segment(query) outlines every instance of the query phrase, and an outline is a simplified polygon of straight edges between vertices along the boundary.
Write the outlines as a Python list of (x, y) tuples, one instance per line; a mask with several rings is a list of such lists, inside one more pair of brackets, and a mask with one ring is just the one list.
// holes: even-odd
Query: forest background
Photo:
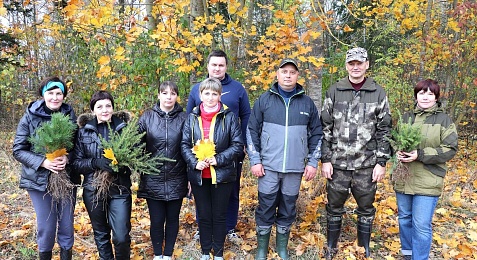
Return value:
[[(412, 109), (414, 102), (412, 88), (419, 79), (436, 78), (442, 87), (441, 100), (458, 127), (460, 139), (460, 150), (455, 159), (450, 162), (445, 191), (436, 211), (432, 259), (477, 259), (476, 167), (477, 91), (477, 5), (476, 1), (446, 0), (372, 0), (364, 1), (342, 0), (177, 0), (173, 1), (157, 0), (0, 0), (0, 202), (0, 254), (9, 259), (27, 259), (35, 255), (35, 229), (33, 213), (27, 194), (17, 188), (18, 165), (11, 156), (11, 144), (16, 126), (28, 103), (37, 98), (35, 92), (40, 81), (49, 75), (57, 75), (66, 80), (70, 91), (67, 100), (78, 114), (88, 111), (88, 101), (94, 90), (103, 89), (111, 91), (116, 99), (117, 109), (126, 109), (138, 115), (157, 101), (157, 86), (161, 81), (172, 80), (178, 83), (182, 105), (186, 104), (190, 86), (206, 77), (205, 60), (211, 49), (222, 49), (229, 55), (228, 74), (243, 83), (249, 94), (251, 103), (273, 83), (279, 60), (285, 57), (297, 58), (300, 64), (300, 81), (320, 109), (324, 93), (332, 83), (345, 76), (344, 63), (347, 48), (358, 46), (368, 49), (371, 65), (368, 75), (376, 79), (387, 91), (393, 115)], [(303, 183), (299, 205), (299, 215), (290, 246), (294, 259), (320, 258), (325, 240), (324, 195), (324, 181), (318, 178), (311, 183)], [(390, 182), (381, 183), (376, 205), (378, 210), (373, 241), (374, 259), (399, 259), (399, 243), (395, 200)], [(238, 230), (244, 241), (239, 245), (230, 245), (226, 252), (228, 258), (249, 259), (256, 248), (253, 213), (256, 202), (256, 180), (248, 174), (245, 166), (240, 219)], [(148, 214), (144, 201), (136, 199), (133, 220), (133, 254), (136, 259), (149, 259), (152, 254), (148, 233)], [(200, 254), (198, 246), (191, 237), (196, 229), (191, 201), (185, 201), (181, 219), (181, 230), (175, 253), (177, 259), (193, 258)], [(95, 259), (95, 253), (89, 221), (80, 197), (78, 196), (75, 256)], [(351, 213), (354, 203), (351, 198), (347, 205), (350, 209), (340, 247), (343, 259), (361, 259), (362, 253), (355, 243), (355, 215)]]

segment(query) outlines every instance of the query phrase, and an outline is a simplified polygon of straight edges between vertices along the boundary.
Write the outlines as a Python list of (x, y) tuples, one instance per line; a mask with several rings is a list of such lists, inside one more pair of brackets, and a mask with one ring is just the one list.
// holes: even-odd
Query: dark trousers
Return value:
[[(129, 233), (131, 229), (131, 221), (130, 223), (132, 204), (132, 198), (130, 194), (126, 194), (108, 195), (106, 199), (97, 201), (96, 198), (95, 192), (85, 188), (83, 191), (83, 199), (90, 218), (94, 233), (94, 238), (98, 249), (99, 255), (101, 260), (126, 260), (130, 259), (130, 245), (131, 241)], [(113, 254), (111, 242), (111, 231), (112, 233), (112, 242), (113, 240), (115, 254)]]
[(202, 186), (196, 185), (191, 185), (198, 214), (200, 234), (200, 241), (203, 254), (209, 254), (212, 249), (214, 250), (214, 256), (223, 257), (223, 249), (226, 233), (226, 218), (229, 199), (234, 183), (234, 182), (227, 183), (213, 184), (211, 179), (203, 179)]
[(240, 196), (239, 198), (240, 192), (240, 183), (242, 167), (242, 162), (239, 162), (237, 166), (237, 177), (235, 182), (231, 193), (227, 210), (226, 223), (226, 230), (227, 232), (231, 230), (235, 229), (236, 226), (238, 221), (239, 206)]
[[(158, 256), (162, 255), (167, 256), (172, 256), (173, 251), (179, 229), (179, 216), (182, 203), (182, 199), (169, 201), (147, 199), (151, 223), (150, 228), (150, 235), (154, 251), (154, 255)], [(163, 242), (165, 239), (164, 248), (163, 252)]]
[(369, 168), (354, 170), (342, 170), (335, 168), (333, 170), (332, 180), (327, 180), (327, 192), (328, 204), (326, 205), (327, 213), (333, 216), (340, 216), (345, 212), (344, 205), (349, 195), (349, 190), (350, 190), (358, 205), (356, 212), (359, 216), (374, 216), (376, 210), (373, 205), (377, 188), (377, 183), (372, 181), (373, 168)]
[(52, 197), (45, 191), (27, 190), (35, 210), (37, 223), (37, 243), (39, 252), (49, 252), (53, 249), (56, 238), (60, 247), (68, 250), (72, 248), (74, 243), (74, 208), (76, 200), (76, 187), (73, 190), (73, 201), (64, 203), (58, 202), (52, 202)]

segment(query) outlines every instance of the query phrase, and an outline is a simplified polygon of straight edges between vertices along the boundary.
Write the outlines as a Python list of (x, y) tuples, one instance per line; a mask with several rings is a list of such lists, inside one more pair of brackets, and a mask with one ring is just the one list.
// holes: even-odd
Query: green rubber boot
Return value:
[(261, 229), (257, 228), (257, 245), (258, 243), (255, 259), (258, 260), (266, 260), (268, 252), (270, 235), (271, 233), (271, 228), (265, 229)]
[(276, 250), (281, 259), (288, 260), (289, 258), (288, 251), (287, 246), (288, 248), (288, 243), (290, 234), (289, 230), (288, 232), (282, 234), (277, 232), (276, 237)]

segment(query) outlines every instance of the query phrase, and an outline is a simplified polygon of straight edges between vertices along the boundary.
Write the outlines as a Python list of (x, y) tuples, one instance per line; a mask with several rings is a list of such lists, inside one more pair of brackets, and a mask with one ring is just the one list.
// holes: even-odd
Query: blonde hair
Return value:
[(203, 90), (210, 90), (218, 92), (220, 95), (222, 92), (222, 85), (220, 81), (218, 79), (214, 78), (207, 78), (200, 83), (199, 87), (199, 91), (201, 94)]

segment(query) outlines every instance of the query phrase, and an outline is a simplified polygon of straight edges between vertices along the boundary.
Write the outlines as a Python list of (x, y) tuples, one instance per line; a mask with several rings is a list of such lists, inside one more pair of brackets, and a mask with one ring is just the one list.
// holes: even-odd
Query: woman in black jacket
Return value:
[[(209, 78), (201, 82), (199, 88), (201, 104), (193, 109), (185, 123), (182, 140), (182, 154), (188, 165), (188, 176), (194, 196), (199, 219), (200, 241), (203, 254), (201, 260), (207, 260), (212, 249), (214, 253), (214, 259), (218, 260), (223, 259), (223, 249), (226, 233), (226, 216), (229, 199), (236, 178), (238, 158), (242, 155), (244, 146), (241, 135), (241, 127), (235, 114), (220, 102), (222, 86), (219, 80), (214, 78)], [(200, 141), (210, 140), (215, 146), (215, 155), (199, 160), (191, 149)]]
[(28, 138), (34, 135), (36, 130), (42, 123), (50, 121), (52, 113), (58, 112), (69, 116), (72, 122), (76, 122), (76, 117), (72, 107), (64, 102), (67, 92), (67, 87), (65, 83), (57, 77), (51, 77), (42, 81), (38, 90), (38, 94), (43, 98), (31, 103), (20, 121), (17, 130), (13, 146), (13, 152), (14, 158), (22, 164), (22, 170), (20, 180), (20, 188), (26, 189), (32, 201), (36, 213), (37, 225), (37, 241), (40, 260), (52, 259), (52, 251), (56, 238), (61, 249), (60, 254), (62, 260), (71, 259), (72, 255), (71, 249), (74, 242), (74, 207), (76, 195), (76, 188), (73, 189), (73, 201), (54, 201), (51, 196), (47, 191), (47, 187), (50, 174), (54, 174), (65, 169), (70, 173), (71, 182), (77, 184), (81, 182), (79, 176), (74, 174), (66, 167), (69, 161), (67, 157), (63, 156), (50, 160), (45, 157), (45, 155), (33, 152), (33, 147)]
[[(84, 176), (83, 185), (83, 200), (89, 215), (93, 229), (95, 242), (97, 246), (99, 254), (101, 260), (119, 260), (130, 259), (130, 245), (131, 241), (129, 233), (131, 229), (131, 221), (130, 223), (132, 205), (130, 171), (126, 168), (120, 168), (119, 172), (114, 172), (110, 166), (111, 160), (104, 157), (100, 136), (108, 141), (110, 131), (120, 132), (132, 118), (128, 112), (120, 112), (114, 113), (114, 99), (107, 91), (98, 91), (92, 95), (90, 102), (90, 108), (94, 114), (89, 113), (80, 115), (78, 119), (79, 129), (75, 144), (73, 167)], [(106, 196), (101, 196), (93, 184), (94, 171), (100, 171), (104, 174), (112, 174), (112, 183)], [(111, 243), (111, 231), (113, 235), (114, 254)]]
[(167, 80), (159, 86), (158, 93), (159, 102), (152, 108), (146, 111), (139, 120), (139, 133), (145, 133), (143, 140), (146, 145), (146, 150), (154, 156), (165, 157), (175, 161), (166, 161), (158, 167), (161, 173), (157, 175), (145, 173), (141, 175), (138, 197), (146, 199), (149, 210), (151, 224), (150, 229), (150, 235), (155, 255), (154, 260), (159, 259), (171, 259), (179, 228), (179, 215), (183, 199), (188, 192), (186, 164), (181, 155), (181, 144), (183, 124), (186, 118), (186, 114), (177, 102), (178, 94), (178, 88), (176, 84)]

